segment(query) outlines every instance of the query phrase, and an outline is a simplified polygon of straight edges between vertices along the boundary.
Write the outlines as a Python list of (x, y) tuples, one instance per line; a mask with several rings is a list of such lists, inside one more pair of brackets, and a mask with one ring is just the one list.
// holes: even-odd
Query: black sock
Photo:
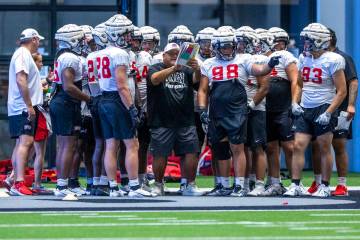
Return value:
[(327, 187), (329, 186), (329, 181), (326, 181), (322, 180), (321, 183)]
[(298, 186), (300, 185), (300, 179), (292, 179), (292, 183), (293, 183)]
[(121, 178), (121, 185), (124, 186), (129, 184), (129, 178), (127, 177), (123, 177), (125, 178)]

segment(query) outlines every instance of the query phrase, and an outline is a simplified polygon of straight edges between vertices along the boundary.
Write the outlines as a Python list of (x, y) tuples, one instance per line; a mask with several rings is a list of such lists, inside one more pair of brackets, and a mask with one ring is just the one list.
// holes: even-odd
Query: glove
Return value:
[(351, 122), (351, 120), (347, 121), (348, 114), (347, 112), (341, 111), (338, 117), (338, 124), (336, 128), (334, 129), (337, 130), (348, 130)]
[(134, 104), (132, 104), (129, 108), (129, 112), (130, 114), (133, 127), (134, 128), (136, 129), (139, 125), (140, 123), (139, 114), (138, 116), (138, 111)]
[(271, 57), (268, 63), (268, 65), (271, 69), (275, 67), (275, 66), (279, 64), (279, 58), (281, 58), (281, 56), (274, 56), (272, 57)]
[(300, 105), (296, 103), (292, 103), (292, 113), (294, 116), (298, 116), (304, 113), (304, 111)]
[(331, 113), (327, 112), (325, 112), (319, 116), (315, 121), (317, 123), (321, 125), (328, 125), (330, 121), (331, 117)]
[(207, 111), (204, 111), (200, 112), (200, 119), (202, 123), (208, 125), (210, 121), (209, 119), (209, 115), (208, 115)]

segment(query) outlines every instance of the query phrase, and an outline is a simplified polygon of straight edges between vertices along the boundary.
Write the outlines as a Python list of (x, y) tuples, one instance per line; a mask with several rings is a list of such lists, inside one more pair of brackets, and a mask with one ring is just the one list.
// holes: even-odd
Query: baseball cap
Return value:
[(31, 28), (26, 28), (28, 29), (23, 30), (20, 36), (20, 40), (31, 39), (29, 38), (37, 37), (41, 40), (44, 40), (44, 37), (40, 35), (39, 34), (36, 30)]
[(169, 43), (165, 46), (164, 51), (164, 53), (168, 52), (175, 49), (180, 50), (180, 48), (178, 44), (174, 43)]

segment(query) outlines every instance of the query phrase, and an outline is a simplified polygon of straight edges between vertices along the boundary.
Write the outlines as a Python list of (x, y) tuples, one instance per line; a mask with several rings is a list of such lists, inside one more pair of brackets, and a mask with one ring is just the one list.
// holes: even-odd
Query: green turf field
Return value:
[(360, 239), (360, 211), (349, 211), (234, 211), (226, 212), (222, 211), (214, 212), (127, 212), (120, 213), (116, 212), (98, 213), (94, 212), (72, 213), (63, 212), (41, 213), (0, 213), (0, 239), (29, 239), (34, 238), (61, 239), (81, 238), (86, 239), (116, 238), (161, 239), (183, 238), (226, 239), (309, 239), (313, 240), (320, 239)]

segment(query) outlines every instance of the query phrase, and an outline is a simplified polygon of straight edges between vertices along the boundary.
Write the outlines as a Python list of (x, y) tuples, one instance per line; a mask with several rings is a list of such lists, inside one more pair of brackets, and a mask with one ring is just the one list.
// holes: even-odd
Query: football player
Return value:
[[(230, 31), (218, 31), (213, 34), (212, 45), (215, 55), (216, 56), (205, 61), (201, 67), (202, 76), (198, 93), (198, 102), (201, 119), (204, 124), (208, 124), (208, 136), (211, 144), (216, 144), (227, 138), (229, 141), (234, 163), (235, 181), (232, 196), (245, 196), (247, 193), (244, 188), (246, 162), (244, 150), (244, 145), (246, 138), (247, 98), (245, 88), (246, 83), (250, 74), (255, 76), (268, 74), (271, 70), (279, 61), (278, 57), (271, 58), (267, 64), (262, 65), (256, 64), (251, 62), (251, 55), (246, 54), (236, 55), (236, 49), (237, 41), (234, 33)], [(207, 109), (207, 101), (209, 95), (209, 115)]]
[(130, 60), (129, 55), (124, 49), (128, 48), (131, 36), (130, 35), (133, 28), (132, 22), (123, 15), (117, 14), (105, 22), (105, 30), (110, 45), (97, 53), (99, 84), (102, 91), (102, 97), (99, 104), (99, 112), (103, 133), (106, 143), (104, 160), (106, 172), (109, 178), (110, 192), (110, 196), (123, 196), (124, 192), (119, 190), (116, 177), (117, 164), (117, 155), (120, 143), (122, 140), (126, 148), (125, 164), (128, 175), (130, 190), (128, 194), (131, 197), (138, 197), (153, 196), (141, 188), (138, 177), (138, 140), (136, 136), (136, 129), (139, 123), (138, 111), (135, 106), (134, 102), (135, 90), (130, 85), (131, 81), (128, 80), (130, 68)]
[[(69, 24), (58, 29), (55, 35), (55, 40), (57, 40), (57, 50), (54, 67), (55, 78), (54, 81), (56, 91), (50, 103), (50, 112), (53, 130), (54, 133), (57, 137), (58, 149), (56, 158), (57, 172), (57, 185), (54, 192), (55, 196), (65, 196), (68, 194), (74, 194), (68, 189), (70, 170), (71, 172), (72, 162), (75, 152), (76, 144), (81, 128), (81, 101), (91, 102), (91, 97), (81, 91), (82, 85), (83, 70), (80, 57), (84, 43), (84, 32), (80, 27), (74, 24)], [(82, 194), (75, 193), (79, 196)]]
[[(320, 150), (322, 174), (322, 180), (316, 192), (311, 195), (318, 197), (330, 197), (330, 190), (329, 186), (332, 169), (332, 163), (331, 144), (333, 136), (333, 131), (336, 126), (336, 121), (337, 115), (336, 111), (346, 96), (346, 85), (344, 72), (345, 64), (344, 58), (338, 54), (327, 50), (330, 42), (330, 32), (324, 25), (317, 23), (312, 23), (305, 27), (302, 31), (300, 35), (304, 42), (304, 52), (299, 59), (299, 80), (302, 86), (301, 104), (299, 106), (297, 102), (292, 102), (292, 112), (297, 117), (295, 120), (295, 137), (293, 158), (292, 165), (292, 183), (287, 191), (283, 195), (290, 196), (295, 196), (308, 195), (308, 193), (300, 182), (301, 178), (301, 174), (304, 164), (304, 154), (305, 150), (312, 138), (315, 138)], [(294, 99), (300, 100), (300, 93)]]
[(149, 53), (152, 57), (153, 56), (157, 55), (160, 51), (159, 52), (160, 39), (160, 35), (157, 29), (154, 28), (150, 26), (142, 26), (144, 27), (140, 27), (140, 29), (143, 39), (141, 46), (142, 50)]
[(269, 45), (264, 47), (270, 56), (281, 56), (280, 64), (276, 66), (271, 73), (270, 86), (269, 91), (266, 97), (267, 125), (267, 144), (268, 170), (268, 181), (269, 185), (265, 193), (266, 196), (277, 195), (282, 195), (286, 190), (281, 183), (280, 174), (280, 145), (283, 150), (285, 157), (287, 167), (291, 174), (291, 162), (293, 151), (293, 143), (294, 135), (292, 129), (292, 125), (291, 106), (292, 102), (296, 102), (296, 92), (295, 90), (298, 86), (298, 75), (297, 60), (290, 52), (286, 51), (286, 47), (289, 41), (289, 37), (286, 31), (277, 27), (273, 27), (268, 30), (272, 40), (268, 41)]

